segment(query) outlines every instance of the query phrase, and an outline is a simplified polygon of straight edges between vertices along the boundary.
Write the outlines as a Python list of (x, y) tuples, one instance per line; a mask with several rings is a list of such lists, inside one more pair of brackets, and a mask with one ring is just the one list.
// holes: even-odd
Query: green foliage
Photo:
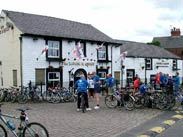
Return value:
[(161, 47), (161, 43), (158, 41), (155, 41), (147, 43), (148, 45), (152, 45), (156, 46)]

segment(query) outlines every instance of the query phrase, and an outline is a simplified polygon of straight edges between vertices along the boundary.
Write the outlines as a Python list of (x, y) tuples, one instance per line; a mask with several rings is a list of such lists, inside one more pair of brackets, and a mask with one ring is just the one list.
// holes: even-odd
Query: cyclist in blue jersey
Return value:
[(173, 78), (174, 85), (175, 89), (175, 91), (179, 91), (180, 87), (181, 87), (180, 80), (179, 72), (176, 72), (176, 74), (175, 78)]
[(114, 90), (115, 82), (115, 78), (112, 77), (112, 74), (107, 74), (107, 78), (105, 79), (106, 87), (107, 92), (106, 90), (107, 95), (112, 95)]
[(91, 108), (89, 108), (88, 97), (87, 86), (88, 88), (89, 84), (85, 78), (86, 77), (82, 74), (80, 77), (80, 79), (76, 81), (75, 86), (76, 87), (77, 87), (78, 98), (77, 105), (77, 111), (78, 111), (82, 110), (80, 108), (81, 102), (81, 98), (80, 97), (83, 92), (84, 94), (85, 103), (86, 107), (86, 110), (91, 110)]
[(93, 108), (95, 109), (99, 109), (100, 107), (99, 103), (100, 105), (100, 94), (99, 96), (100, 92), (100, 87), (101, 81), (100, 83), (100, 78), (97, 74), (96, 76), (96, 72), (92, 72), (92, 78), (94, 82), (94, 96), (96, 100), (96, 104), (98, 104)]

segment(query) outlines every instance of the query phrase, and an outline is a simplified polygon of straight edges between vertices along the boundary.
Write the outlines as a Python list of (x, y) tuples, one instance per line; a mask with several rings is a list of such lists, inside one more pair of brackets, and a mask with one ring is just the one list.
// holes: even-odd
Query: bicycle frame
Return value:
[[(23, 129), (24, 128), (27, 126), (28, 122), (28, 118), (25, 114), (25, 120), (22, 119), (21, 116), (23, 116), (21, 113), (20, 117), (13, 116), (13, 115), (6, 114), (2, 114), (1, 111), (1, 105), (0, 107), (0, 119), (4, 124), (12, 133), (15, 137), (19, 137), (18, 134), (20, 133), (21, 135), (21, 132)], [(20, 123), (18, 129), (19, 132), (17, 134), (14, 129), (13, 131), (10, 127), (9, 127), (7, 123), (7, 119), (5, 117), (13, 119), (16, 119), (20, 121)]]

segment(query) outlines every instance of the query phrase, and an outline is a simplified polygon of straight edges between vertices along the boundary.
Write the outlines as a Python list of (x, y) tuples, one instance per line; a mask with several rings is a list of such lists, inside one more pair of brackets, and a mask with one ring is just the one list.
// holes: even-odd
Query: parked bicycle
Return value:
[[(16, 110), (20, 111), (20, 116), (17, 117), (12, 115), (7, 114), (3, 114), (1, 108), (1, 106), (4, 104), (0, 104), (0, 120), (2, 121), (9, 131), (11, 131), (14, 136), (15, 137), (49, 137), (49, 135), (47, 129), (41, 124), (37, 122), (29, 122), (29, 120), (26, 111), (30, 109), (28, 108), (21, 108)], [(4, 126), (0, 124), (0, 136), (3, 137), (8, 137), (8, 132), (7, 132), (5, 127)], [(16, 126), (9, 120), (6, 118), (15, 119), (16, 119), (20, 121), (18, 128), (18, 132), (16, 132)]]
[(118, 106), (123, 106), (126, 108), (124, 109), (131, 110), (132, 110), (136, 107), (134, 106), (135, 100), (133, 96), (132, 96), (130, 91), (128, 90), (130, 89), (117, 89), (119, 90), (115, 90), (113, 94), (114, 95), (107, 95), (105, 98), (105, 102), (106, 106), (110, 108), (114, 108)]

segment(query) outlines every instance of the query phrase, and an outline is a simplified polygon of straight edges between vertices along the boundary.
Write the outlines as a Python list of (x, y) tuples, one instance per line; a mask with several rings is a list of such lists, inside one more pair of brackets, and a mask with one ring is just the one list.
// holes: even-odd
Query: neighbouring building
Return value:
[(182, 62), (181, 58), (166, 50), (162, 48), (156, 46), (150, 45), (143, 43), (120, 40), (116, 41), (124, 45), (121, 46), (121, 52), (122, 56), (124, 53), (126, 54), (123, 59), (122, 66), (123, 71), (122, 76), (121, 75), (122, 79), (123, 86), (130, 86), (133, 82), (135, 75), (138, 74), (142, 81), (145, 82), (145, 81), (148, 83), (152, 81), (157, 73), (161, 72), (165, 74), (169, 74), (170, 76), (174, 76), (177, 70), (179, 72), (181, 77), (182, 77)]
[(0, 17), (0, 87), (19, 86), (26, 86), (31, 81), (38, 85), (42, 84), (45, 87), (53, 87), (59, 84), (66, 87), (73, 84), (78, 79), (81, 73), (86, 76), (95, 70), (101, 79), (105, 79), (107, 73), (112, 73), (119, 82), (121, 78), (121, 66), (119, 58), (120, 56), (120, 48), (121, 44), (117, 42), (102, 32), (91, 25), (52, 17), (16, 12), (12, 11), (2, 10)]
[(171, 36), (159, 37), (155, 37), (154, 36), (153, 41), (157, 41), (161, 43), (159, 44), (165, 49), (178, 56), (182, 58), (180, 59), (183, 59), (183, 36), (181, 36), (181, 32), (179, 28), (175, 28), (175, 27), (171, 29)]

